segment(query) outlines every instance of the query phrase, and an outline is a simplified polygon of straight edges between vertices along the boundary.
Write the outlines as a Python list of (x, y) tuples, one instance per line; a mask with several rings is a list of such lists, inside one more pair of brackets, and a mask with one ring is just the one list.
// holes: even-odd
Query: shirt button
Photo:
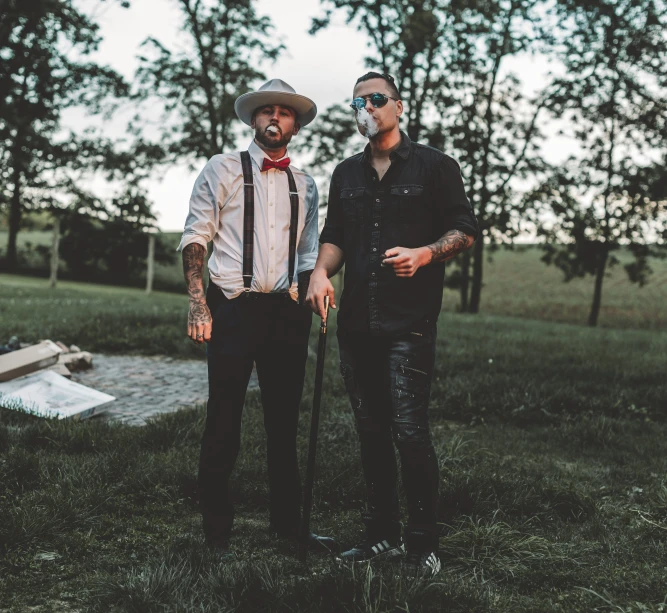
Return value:
[(377, 250), (377, 248), (373, 248), (373, 252), (376, 252)]
[(272, 273), (273, 273), (273, 269), (270, 269), (269, 272)]
[(274, 224), (271, 224), (270, 227), (273, 228), (274, 228)]
[(405, 191), (404, 189), (404, 193), (407, 194), (408, 192), (407, 188)]
[(377, 227), (379, 226), (379, 223), (376, 223), (374, 224), (376, 228)]
[(376, 199), (376, 203), (379, 203), (380, 201), (380, 199)]
[(271, 250), (273, 251), (274, 250), (274, 246), (271, 246)]
[(376, 274), (374, 271), (372, 274), (372, 277), (375, 277), (376, 275)]
[(268, 203), (271, 205), (269, 206), (273, 206), (273, 202)]

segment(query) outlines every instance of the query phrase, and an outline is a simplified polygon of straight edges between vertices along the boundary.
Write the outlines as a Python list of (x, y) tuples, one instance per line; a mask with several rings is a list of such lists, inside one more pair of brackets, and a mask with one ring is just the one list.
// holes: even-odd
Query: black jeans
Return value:
[(199, 469), (200, 505), (205, 536), (209, 542), (225, 542), (229, 537), (233, 522), (234, 508), (229, 491), (229, 479), (240, 448), (241, 418), (248, 382), (255, 362), (260, 387), (267, 441), (267, 456), (270, 496), (270, 526), (281, 533), (296, 534), (300, 521), (301, 491), (296, 444), (298, 414), (305, 372), (311, 317), (311, 312), (284, 294), (243, 295), (230, 301), (211, 282), (207, 292), (207, 302), (213, 317), (212, 338), (207, 347), (209, 390), (206, 423), (202, 441)]
[(373, 337), (369, 335), (339, 335), (341, 370), (354, 412), (361, 448), (361, 457), (368, 494), (368, 511), (365, 518), (369, 538), (396, 538), (400, 533), (397, 469), (394, 448), (394, 443), (400, 455), (402, 479), (408, 505), (407, 545), (409, 549), (428, 549), (437, 547), (436, 514), (439, 475), (437, 458), (431, 441), (428, 418), (428, 407), (434, 364), (436, 329), (435, 323), (425, 322), (407, 333), (392, 337)]

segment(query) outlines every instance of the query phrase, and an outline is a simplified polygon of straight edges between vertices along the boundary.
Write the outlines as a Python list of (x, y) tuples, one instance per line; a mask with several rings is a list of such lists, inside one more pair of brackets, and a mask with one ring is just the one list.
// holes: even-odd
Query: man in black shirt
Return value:
[(401, 535), (394, 442), (400, 453), (402, 477), (408, 503), (407, 555), (402, 562), (407, 573), (435, 575), (441, 568), (437, 553), (436, 509), (438, 494), (438, 464), (430, 436), (427, 411), (434, 366), (436, 324), (441, 305), (445, 261), (470, 247), (478, 235), (478, 225), (466, 195), (457, 161), (437, 150), (411, 141), (398, 127), (403, 105), (392, 77), (372, 72), (360, 77), (355, 86), (353, 106), (360, 132), (370, 139), (364, 151), (340, 163), (332, 175), (326, 224), (320, 238), (321, 247), (306, 299), (315, 312), (324, 317), (324, 296), (335, 309), (334, 288), (328, 279), (346, 265), (338, 328), (342, 376), (354, 410), (368, 495), (368, 510), (361, 515), (366, 528), (364, 541), (340, 555), (342, 560), (357, 561), (400, 555), (404, 549)]

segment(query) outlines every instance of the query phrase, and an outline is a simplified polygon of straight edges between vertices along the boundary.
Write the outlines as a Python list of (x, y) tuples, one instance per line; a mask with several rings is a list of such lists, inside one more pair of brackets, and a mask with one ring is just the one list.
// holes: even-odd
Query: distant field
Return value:
[[(546, 265), (540, 261), (541, 252), (536, 248), (531, 247), (512, 250), (502, 249), (495, 253), (491, 262), (485, 262), (481, 309), (483, 313), (583, 324), (587, 322), (593, 295), (593, 278), (576, 279), (567, 283), (562, 282), (563, 276), (559, 269)], [(625, 328), (667, 328), (667, 261), (653, 259), (650, 264), (655, 273), (650, 276), (648, 284), (643, 288), (629, 282), (622, 264), (630, 260), (628, 253), (619, 256), (623, 261), (606, 276), (603, 286), (599, 325), (604, 327)], [(444, 310), (456, 310), (458, 303), (458, 293), (447, 289), (444, 294)]]
[[(484, 284), (481, 303), (481, 313), (581, 324), (586, 324), (593, 295), (593, 279), (589, 277), (564, 283), (562, 274), (557, 268), (543, 264), (540, 260), (541, 253), (536, 247), (519, 247), (513, 250), (503, 248), (493, 254), (492, 260), (484, 262)], [(645, 287), (630, 283), (624, 270), (622, 264), (611, 270), (604, 282), (599, 325), (603, 327), (667, 329), (667, 260), (654, 260), (650, 263), (654, 271)], [(179, 257), (173, 265), (156, 265), (155, 280), (157, 286), (170, 291), (184, 291), (182, 268)], [(46, 232), (26, 232), (19, 235), (19, 247), (30, 241), (34, 245), (50, 245), (50, 234)], [(445, 289), (442, 309), (453, 313), (458, 310), (459, 298), (457, 291)], [(165, 233), (166, 242), (176, 248), (180, 239), (180, 233)], [(0, 231), (0, 250), (4, 249), (7, 234)], [(620, 257), (624, 262), (629, 261), (629, 254), (621, 253)]]

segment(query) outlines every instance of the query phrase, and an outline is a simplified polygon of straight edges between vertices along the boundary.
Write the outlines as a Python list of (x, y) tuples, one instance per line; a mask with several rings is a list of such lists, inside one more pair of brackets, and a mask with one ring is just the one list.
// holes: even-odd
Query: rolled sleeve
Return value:
[(317, 187), (313, 179), (309, 178), (307, 195), (306, 196), (306, 216), (304, 225), (297, 250), (298, 258), (297, 275), (303, 272), (313, 270), (316, 262), (318, 251), (318, 217), (319, 197)]
[(319, 240), (320, 244), (327, 243), (332, 243), (344, 251), (344, 240), (343, 223), (340, 199), (340, 190), (336, 171), (334, 171), (330, 184), (327, 214), (324, 227)]
[(195, 181), (189, 204), (189, 210), (186, 220), (183, 234), (177, 250), (181, 251), (189, 244), (196, 243), (206, 247), (216, 233), (219, 215), (217, 191), (223, 186), (217, 171), (219, 164), (215, 155), (206, 165)]
[(438, 170), (435, 174), (435, 184), (433, 188), (440, 205), (439, 209), (444, 233), (454, 230), (458, 230), (477, 239), (479, 232), (478, 223), (470, 203), (466, 195), (459, 164), (449, 156), (445, 155), (438, 166)]

